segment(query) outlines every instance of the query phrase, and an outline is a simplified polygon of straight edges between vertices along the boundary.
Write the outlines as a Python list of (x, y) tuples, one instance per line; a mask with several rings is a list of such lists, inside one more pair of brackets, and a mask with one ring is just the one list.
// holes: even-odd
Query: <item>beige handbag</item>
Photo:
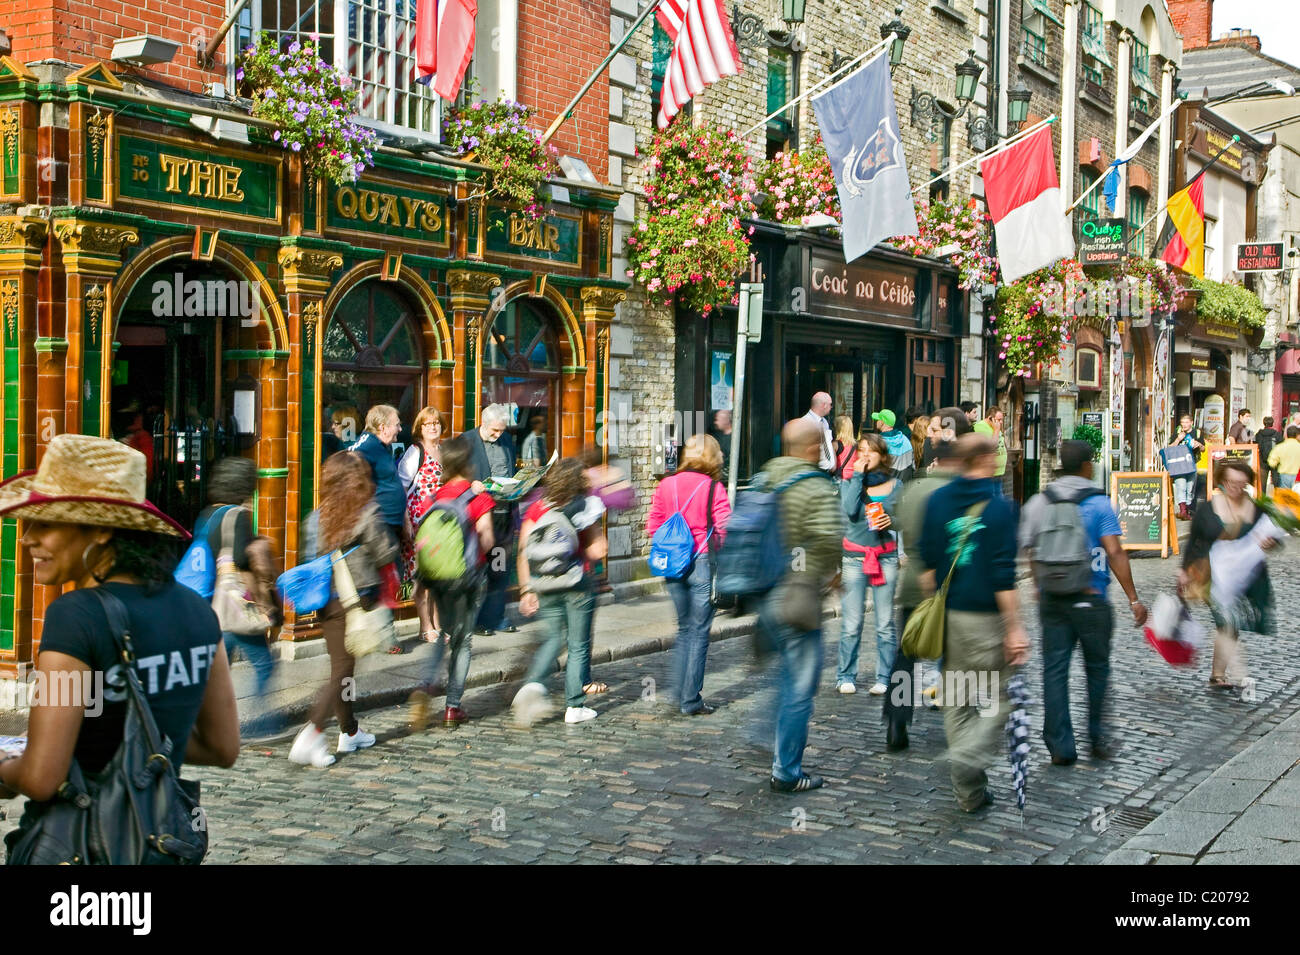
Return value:
[(363, 657), (396, 643), (392, 611), (381, 602), (369, 611), (362, 608), (351, 573), (341, 550), (335, 550), (331, 555), (336, 593), (346, 613), (345, 622), (345, 647), (348, 653), (355, 658)]
[(212, 600), (212, 606), (223, 632), (247, 636), (263, 634), (272, 626), (269, 609), (259, 605), (254, 596), (259, 588), (252, 572), (239, 570), (233, 558), (234, 522), (241, 508), (232, 506), (224, 513), (221, 525), (221, 549), (216, 561), (216, 580)]

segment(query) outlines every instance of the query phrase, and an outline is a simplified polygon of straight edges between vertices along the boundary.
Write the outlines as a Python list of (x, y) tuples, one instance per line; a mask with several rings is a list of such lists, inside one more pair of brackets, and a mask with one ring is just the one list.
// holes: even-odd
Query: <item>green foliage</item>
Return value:
[(1104, 444), (1104, 438), (1102, 430), (1086, 424), (1078, 424), (1071, 436), (1073, 440), (1087, 441), (1093, 450), (1093, 461), (1098, 460), (1100, 454)]
[(468, 156), (491, 170), (491, 184), (486, 193), (519, 208), (535, 219), (544, 213), (545, 198), (542, 194), (546, 178), (555, 168), (554, 147), (543, 147), (540, 132), (528, 125), (536, 110), (513, 101), (501, 100), (494, 102), (480, 101), (454, 112), (446, 124), (446, 141), (460, 156)]
[(1243, 286), (1192, 277), (1191, 284), (1201, 292), (1197, 304), (1197, 313), (1204, 321), (1232, 324), (1245, 328), (1259, 328), (1265, 324), (1266, 311), (1255, 294)]
[(283, 52), (272, 37), (264, 32), (241, 53), (235, 80), (251, 87), (252, 115), (276, 123), (272, 139), (284, 149), (299, 155), (308, 174), (342, 185), (356, 181), (367, 168), (373, 165), (372, 150), (378, 146), (378, 135), (357, 123), (353, 110), (355, 91), (349, 76), (320, 59), (316, 33), (305, 41), (293, 40)]

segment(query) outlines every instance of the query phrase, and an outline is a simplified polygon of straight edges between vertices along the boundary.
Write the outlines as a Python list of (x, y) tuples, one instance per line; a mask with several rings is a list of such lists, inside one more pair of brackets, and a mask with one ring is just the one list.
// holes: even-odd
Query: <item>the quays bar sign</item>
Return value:
[(581, 264), (582, 227), (580, 215), (552, 212), (540, 218), (533, 218), (518, 210), (501, 207), (491, 207), (487, 214), (486, 248), (492, 254), (523, 259), (544, 261), (550, 264), (578, 268)]
[[(814, 314), (859, 321), (869, 321), (911, 328), (928, 328), (932, 323), (922, 321), (923, 312), (930, 307), (930, 273), (890, 263), (864, 261), (846, 264), (838, 258), (811, 248), (806, 265), (805, 287), (808, 291), (808, 311)], [(933, 326), (948, 327), (951, 292), (941, 283), (943, 291)]]
[(181, 209), (198, 209), (225, 217), (264, 222), (278, 222), (281, 214), (281, 160), (240, 151), (196, 148), (180, 138), (125, 133), (116, 136), (116, 191), (119, 198), (159, 207)]
[(372, 236), (378, 235), (437, 245), (442, 248), (448, 247), (446, 195), (384, 180), (366, 178), (349, 185), (327, 184), (324, 208), (325, 231)]

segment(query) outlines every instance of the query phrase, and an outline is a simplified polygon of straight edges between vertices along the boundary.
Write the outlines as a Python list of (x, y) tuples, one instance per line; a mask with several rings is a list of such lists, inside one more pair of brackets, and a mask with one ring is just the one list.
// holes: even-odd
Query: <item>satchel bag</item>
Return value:
[(217, 561), (217, 578), (212, 601), (212, 606), (223, 632), (249, 636), (264, 634), (272, 625), (269, 608), (262, 607), (253, 597), (258, 584), (250, 571), (240, 571), (233, 561), (233, 524), (241, 509), (232, 507), (223, 516), (221, 526), (221, 548)]
[(345, 647), (348, 653), (356, 659), (396, 644), (392, 611), (381, 602), (368, 611), (362, 606), (351, 573), (341, 550), (336, 550), (330, 555), (333, 563), (335, 588), (340, 602), (345, 611)]
[(86, 776), (73, 758), (67, 778), (50, 802), (29, 806), (20, 827), (6, 836), (7, 865), (159, 865), (199, 865), (209, 845), (206, 824), (199, 806), (199, 783), (180, 779), (170, 760), (173, 742), (161, 734), (139, 683), (127, 609), (118, 598), (100, 587), (91, 590), (102, 602), (125, 673), (126, 706), (123, 739), (111, 761), (97, 774)]
[(967, 512), (968, 521), (961, 537), (950, 568), (938, 592), (922, 601), (914, 610), (905, 625), (900, 647), (902, 653), (915, 660), (935, 660), (943, 655), (946, 624), (946, 599), (950, 584), (975, 524), (975, 520), (982, 512), (988, 502), (984, 501), (976, 505)]

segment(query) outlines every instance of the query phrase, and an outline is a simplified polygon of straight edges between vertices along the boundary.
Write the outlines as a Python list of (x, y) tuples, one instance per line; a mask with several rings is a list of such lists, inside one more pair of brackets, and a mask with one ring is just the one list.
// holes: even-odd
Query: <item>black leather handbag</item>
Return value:
[(87, 864), (110, 865), (200, 864), (207, 851), (208, 836), (199, 803), (199, 783), (180, 779), (170, 760), (172, 740), (161, 736), (138, 679), (126, 607), (119, 599), (102, 588), (92, 588), (104, 606), (113, 638), (124, 665), (127, 706), (122, 743), (102, 772), (86, 777), (74, 758), (67, 778), (51, 801), (29, 806), (20, 827), (6, 836), (7, 865)]

